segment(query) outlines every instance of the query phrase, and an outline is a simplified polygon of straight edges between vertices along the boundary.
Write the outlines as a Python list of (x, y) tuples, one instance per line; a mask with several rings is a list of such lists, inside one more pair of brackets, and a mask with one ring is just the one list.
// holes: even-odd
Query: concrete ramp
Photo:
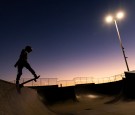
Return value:
[(14, 84), (10, 83), (9, 83), (5, 81), (0, 80), (0, 115), (56, 115), (48, 109), (42, 102), (39, 96), (35, 90), (27, 88), (22, 88), (21, 93), (21, 94), (18, 93), (16, 89), (16, 86)]

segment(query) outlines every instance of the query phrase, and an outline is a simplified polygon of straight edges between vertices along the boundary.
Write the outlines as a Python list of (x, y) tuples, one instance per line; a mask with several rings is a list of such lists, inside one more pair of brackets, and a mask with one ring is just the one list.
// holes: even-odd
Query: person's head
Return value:
[(25, 49), (29, 54), (32, 50), (31, 46), (26, 46)]

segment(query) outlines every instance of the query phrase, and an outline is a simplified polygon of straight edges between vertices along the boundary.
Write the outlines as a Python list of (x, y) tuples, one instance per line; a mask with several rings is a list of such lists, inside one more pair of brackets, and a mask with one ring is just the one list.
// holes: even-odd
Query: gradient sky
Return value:
[[(22, 49), (27, 45), (31, 45), (34, 51), (29, 54), (29, 62), (36, 72), (38, 74), (43, 78), (57, 78), (60, 80), (68, 80), (72, 79), (76, 77), (107, 77), (122, 73), (127, 70), (122, 53), (120, 47), (114, 23), (110, 24), (105, 23), (104, 19), (106, 15), (110, 13), (114, 13), (121, 9), (125, 11), (125, 18), (120, 21), (118, 21), (118, 25), (128, 61), (130, 71), (135, 69), (135, 6), (135, 0), (42, 0), (44, 1), (36, 0), (19, 0), (17, 1), (10, 1), (0, 2), (0, 54), (0, 79), (11, 80), (15, 79), (16, 77), (17, 70), (14, 65), (18, 58)], [(33, 77), (25, 68), (22, 77)]]

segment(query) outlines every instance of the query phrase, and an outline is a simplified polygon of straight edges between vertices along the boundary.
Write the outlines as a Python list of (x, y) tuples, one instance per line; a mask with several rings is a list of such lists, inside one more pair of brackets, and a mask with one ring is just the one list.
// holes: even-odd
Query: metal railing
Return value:
[[(58, 85), (60, 87), (73, 86), (77, 84), (84, 84), (93, 83), (98, 84), (110, 82), (113, 82), (121, 80), (125, 77), (124, 74), (119, 74), (114, 76), (101, 78), (87, 77), (77, 77), (72, 80), (59, 80), (59, 82), (57, 78), (41, 78), (37, 79), (37, 82), (33, 81), (26, 84), (24, 85), (27, 86), (43, 86)], [(20, 80), (20, 84), (21, 83), (30, 79), (32, 78), (23, 78)], [(14, 82), (15, 84), (15, 81)]]

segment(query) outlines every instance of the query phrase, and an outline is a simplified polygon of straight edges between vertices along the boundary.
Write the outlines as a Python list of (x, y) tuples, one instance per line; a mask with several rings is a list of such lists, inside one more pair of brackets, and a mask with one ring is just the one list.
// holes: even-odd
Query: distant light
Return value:
[(100, 96), (89, 94), (91, 95), (87, 95), (88, 98), (94, 98), (92, 99), (97, 98)]
[(116, 14), (116, 18), (121, 19), (124, 17), (124, 12), (121, 11)]
[(113, 21), (113, 17), (110, 15), (105, 18), (105, 19), (107, 23), (111, 23)]

